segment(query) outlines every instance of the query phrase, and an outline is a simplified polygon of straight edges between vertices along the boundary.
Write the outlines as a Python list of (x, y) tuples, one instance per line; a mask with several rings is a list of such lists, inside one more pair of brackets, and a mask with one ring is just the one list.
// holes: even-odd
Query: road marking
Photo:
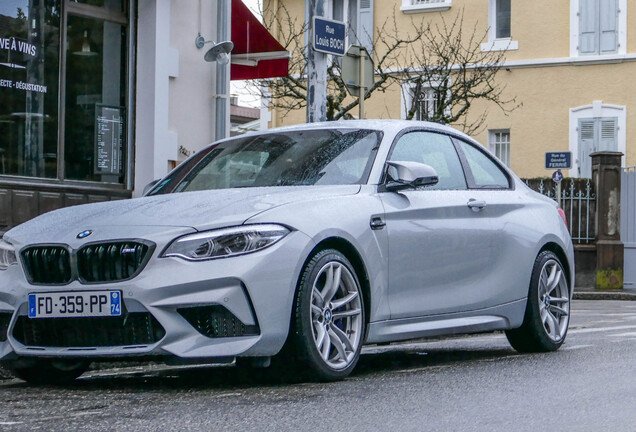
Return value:
[(595, 345), (574, 345), (572, 346), (566, 346), (562, 348), (561, 347), (561, 351), (565, 351), (582, 349), (592, 347)]
[(631, 338), (636, 337), (636, 332), (626, 332), (628, 333), (624, 333), (609, 335), (612, 337), (627, 337)]
[(416, 368), (406, 369), (391, 371), (393, 373), (410, 373), (424, 371), (429, 371), (445, 369), (451, 368), (455, 365), (442, 365), (438, 366), (428, 366)]
[(23, 424), (25, 422), (13, 422), (7, 421), (9, 422), (0, 422), (0, 425), (4, 425), (8, 426), (13, 425)]
[(621, 330), (634, 329), (636, 330), (636, 326), (632, 325), (626, 325), (624, 326), (603, 327), (597, 328), (587, 328), (573, 329), (569, 330), (568, 334), (576, 334), (591, 333), (604, 332)]
[(236, 393), (226, 393), (212, 396), (213, 399), (217, 398), (221, 398), (237, 396), (242, 396), (242, 393), (238, 393), (234, 392)]

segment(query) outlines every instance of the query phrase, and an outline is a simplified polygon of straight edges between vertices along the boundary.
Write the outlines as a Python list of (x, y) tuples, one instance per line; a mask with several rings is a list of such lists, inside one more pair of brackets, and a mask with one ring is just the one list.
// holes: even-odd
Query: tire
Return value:
[(283, 350), (283, 358), (293, 362), (299, 371), (303, 371), (306, 377), (320, 381), (333, 381), (342, 379), (348, 376), (357, 364), (364, 339), (365, 319), (364, 302), (360, 282), (352, 265), (342, 253), (333, 249), (326, 249), (316, 253), (306, 264), (299, 279), (294, 305), (290, 333), (286, 346)]
[(56, 360), (43, 359), (30, 362), (28, 366), (12, 367), (9, 368), (13, 375), (31, 384), (44, 385), (59, 385), (71, 383), (88, 369), (89, 363), (82, 361), (76, 361)]
[(523, 324), (517, 329), (506, 331), (507, 339), (514, 349), (520, 352), (545, 352), (556, 351), (564, 343), (567, 333), (570, 315), (570, 304), (571, 294), (565, 271), (558, 257), (552, 251), (544, 251), (539, 254), (534, 263)]

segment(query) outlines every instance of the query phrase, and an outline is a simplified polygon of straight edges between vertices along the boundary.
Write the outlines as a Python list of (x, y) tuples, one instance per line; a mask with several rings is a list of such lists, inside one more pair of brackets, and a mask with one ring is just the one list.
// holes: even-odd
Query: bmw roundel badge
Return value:
[(78, 239), (83, 239), (91, 235), (94, 232), (91, 230), (87, 230), (80, 232), (77, 236)]

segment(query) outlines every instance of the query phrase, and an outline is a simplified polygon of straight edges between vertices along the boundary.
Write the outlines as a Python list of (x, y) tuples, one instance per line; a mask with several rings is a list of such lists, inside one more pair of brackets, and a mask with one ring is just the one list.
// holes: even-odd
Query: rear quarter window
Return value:
[(463, 141), (459, 140), (459, 143), (471, 171), (475, 187), (479, 188), (506, 189), (510, 188), (510, 179), (503, 169), (486, 154), (474, 146)]

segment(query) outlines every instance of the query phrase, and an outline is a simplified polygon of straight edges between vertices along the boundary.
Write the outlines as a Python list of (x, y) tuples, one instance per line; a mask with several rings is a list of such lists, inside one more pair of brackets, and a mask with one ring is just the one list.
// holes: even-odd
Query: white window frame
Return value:
[(493, 51), (514, 50), (518, 50), (518, 41), (512, 40), (511, 37), (507, 38), (496, 38), (496, 0), (489, 0), (489, 19), (488, 42), (481, 44), (481, 51)]
[[(349, 24), (350, 20), (349, 13), (349, 2), (358, 0), (343, 0), (343, 16), (342, 20), (345, 24), (345, 47), (347, 47), (351, 44), (350, 40), (349, 29)], [(326, 18), (334, 20), (333, 14), (334, 12), (333, 4), (333, 0), (325, 2), (326, 7), (325, 14)], [(357, 29), (355, 29), (356, 35), (357, 33)]]
[(402, 4), (400, 8), (401, 11), (406, 14), (429, 12), (437, 12), (449, 10), (452, 6), (452, 0), (402, 0)]
[(569, 174), (570, 177), (579, 177), (579, 163), (577, 159), (578, 151), (578, 125), (580, 119), (595, 118), (610, 118), (614, 117), (618, 119), (617, 128), (617, 151), (624, 153), (621, 162), (622, 166), (625, 166), (626, 142), (626, 106), (604, 104), (600, 101), (595, 101), (591, 104), (570, 109), (569, 116), (569, 150), (572, 154), (572, 168)]
[[(416, 83), (409, 81), (404, 81), (401, 86), (401, 119), (407, 119), (407, 114), (413, 102), (413, 93)], [(433, 89), (441, 83), (441, 81), (432, 83), (424, 89)], [(450, 108), (447, 109), (447, 114), (450, 115)]]
[(627, 0), (618, 0), (618, 35), (617, 44), (618, 42), (617, 52), (609, 55), (591, 55), (587, 54), (583, 55), (579, 55), (579, 37), (580, 25), (579, 20), (580, 4), (580, 0), (570, 0), (570, 28), (571, 32), (570, 41), (570, 57), (612, 57), (618, 55), (623, 55), (627, 54)]
[[(494, 129), (488, 131), (488, 148), (505, 166), (510, 167), (510, 156), (511, 138), (510, 129)], [(502, 144), (506, 144), (506, 158), (504, 159), (501, 158), (501, 154), (498, 154), (497, 150), (498, 146), (501, 146)], [(507, 142), (498, 142), (496, 138), (497, 134), (507, 134), (508, 138)]]

